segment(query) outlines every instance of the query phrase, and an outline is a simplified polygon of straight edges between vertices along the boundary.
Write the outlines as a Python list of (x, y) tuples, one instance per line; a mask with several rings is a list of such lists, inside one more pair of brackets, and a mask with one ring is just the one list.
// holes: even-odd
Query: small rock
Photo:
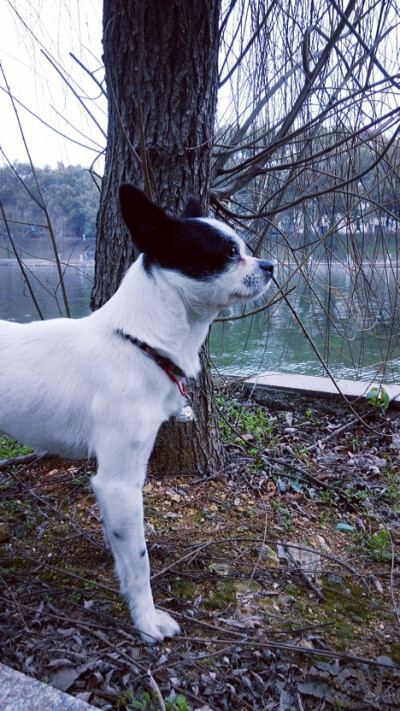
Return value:
[(340, 523), (335, 526), (335, 530), (341, 531), (344, 532), (353, 532), (354, 528), (352, 525), (344, 523)]
[(292, 604), (297, 599), (292, 595), (285, 595), (280, 598), (280, 600), (281, 602), (286, 605)]
[(371, 458), (373, 459), (373, 465), (379, 468), (383, 468), (387, 467), (388, 463), (386, 459), (380, 458), (375, 456)]
[(396, 433), (395, 432), (392, 436), (392, 442), (390, 446), (391, 448), (396, 449), (399, 451), (400, 451), (400, 434)]
[(212, 563), (208, 566), (210, 571), (222, 577), (225, 577), (233, 574), (234, 572), (230, 566), (224, 563)]
[(332, 573), (328, 572), (326, 578), (328, 583), (332, 585), (343, 585), (343, 578), (339, 575)]
[(50, 682), (53, 687), (62, 691), (67, 691), (72, 685), (77, 678), (78, 674), (74, 668), (69, 663), (62, 666), (58, 669), (55, 672), (50, 678)]
[(330, 549), (325, 539), (322, 535), (316, 533), (315, 538), (316, 544), (326, 552), (330, 552)]
[(279, 559), (277, 554), (275, 550), (271, 547), (263, 543), (259, 552), (260, 558), (263, 562), (265, 564), (269, 566), (276, 567), (279, 563)]

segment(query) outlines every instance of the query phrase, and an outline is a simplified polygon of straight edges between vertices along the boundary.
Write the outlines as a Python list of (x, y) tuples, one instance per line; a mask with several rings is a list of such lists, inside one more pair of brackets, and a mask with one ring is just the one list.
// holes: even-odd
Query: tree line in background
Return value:
[[(14, 257), (9, 238), (9, 232), (22, 257), (48, 257), (52, 253), (47, 224), (43, 214), (42, 198), (45, 202), (56, 238), (59, 252), (67, 257), (73, 250), (93, 254), (96, 226), (96, 218), (99, 202), (99, 192), (88, 170), (78, 166), (66, 166), (60, 163), (54, 169), (48, 166), (33, 169), (29, 163), (16, 163), (0, 168), (0, 199), (3, 211), (2, 220), (0, 224), (0, 258)], [(38, 194), (36, 179), (40, 183), (42, 195)]]
[[(350, 139), (344, 132), (320, 132), (309, 139), (309, 163), (300, 180), (292, 181), (286, 186), (284, 202), (275, 216), (271, 215), (267, 249), (278, 259), (286, 251), (305, 249), (317, 238), (329, 233), (329, 238), (321, 242), (316, 254), (341, 259), (348, 255), (378, 252), (379, 257), (384, 259), (398, 254), (398, 226), (400, 215), (400, 183), (397, 173), (393, 168), (399, 164), (400, 146), (398, 140), (388, 147), (385, 161), (374, 165), (374, 157), (379, 154), (389, 141), (389, 137), (371, 136), (366, 131), (357, 146), (353, 146), (350, 168), (361, 176), (355, 191), (335, 192), (309, 198), (307, 207), (302, 199), (306, 186), (314, 183), (320, 186), (322, 173), (333, 175), (341, 170), (345, 180), (343, 149), (337, 150)], [(34, 169), (40, 183), (56, 236), (59, 252), (68, 252), (73, 244), (92, 256), (96, 230), (96, 217), (99, 205), (99, 191), (89, 171), (81, 166), (59, 164), (54, 169), (48, 166)], [(32, 167), (27, 163), (16, 163), (0, 168), (0, 197), (5, 217), (13, 237), (22, 254), (45, 257), (49, 250), (48, 229), (42, 216), (41, 196), (37, 194), (36, 181)], [(253, 216), (255, 229), (259, 232), (265, 222), (265, 216), (260, 214), (260, 196), (278, 193), (288, 171), (287, 145), (280, 146), (276, 160), (275, 170), (254, 178), (249, 185), (238, 190), (231, 205), (230, 216), (239, 221)], [(12, 256), (3, 218), (0, 228), (0, 257)], [(251, 161), (253, 149), (244, 147), (239, 155), (241, 161)], [(235, 170), (235, 160), (228, 159), (225, 170)], [(219, 129), (222, 135), (234, 132), (231, 126)], [(347, 174), (350, 166), (346, 163)]]
[[(400, 146), (398, 141), (391, 143), (390, 137), (371, 135), (366, 131), (352, 147), (351, 153), (347, 150), (351, 135), (337, 130), (320, 131), (308, 139), (308, 161), (294, 165), (289, 154), (300, 155), (302, 147), (302, 141), (296, 146), (285, 142), (277, 150), (273, 166), (255, 177), (231, 199), (230, 216), (241, 222), (251, 219), (254, 231), (261, 235), (268, 229), (268, 239), (262, 239), (262, 245), (280, 261), (293, 251), (306, 250), (321, 240), (313, 256), (324, 259), (371, 258), (374, 253), (381, 260), (398, 254), (398, 229), (400, 214), (400, 186), (397, 167), (400, 162)], [(350, 182), (354, 189), (326, 191), (326, 183), (334, 177), (339, 181)], [(252, 149), (243, 149), (239, 160), (251, 162)], [(270, 210), (268, 204), (272, 196), (281, 196), (276, 209)], [(235, 171), (235, 161), (227, 162), (227, 170)], [(224, 211), (224, 204), (219, 204), (217, 190), (214, 203)], [(386, 157), (376, 163), (376, 158), (386, 151)], [(215, 175), (215, 185), (219, 181)]]

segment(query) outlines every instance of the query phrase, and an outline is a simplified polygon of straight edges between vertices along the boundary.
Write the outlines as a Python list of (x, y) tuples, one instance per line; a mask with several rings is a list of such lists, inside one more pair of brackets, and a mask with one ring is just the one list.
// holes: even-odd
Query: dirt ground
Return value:
[[(135, 632), (113, 576), (111, 556), (103, 542), (98, 512), (88, 483), (95, 464), (46, 459), (33, 463), (0, 464), (0, 547), (2, 587), (0, 613), (1, 662), (77, 696), (102, 709), (188, 711), (251, 710), (400, 709), (400, 410), (383, 412), (371, 406), (357, 415), (342, 407), (333, 413), (316, 404), (295, 410), (262, 405), (248, 399), (237, 383), (219, 386), (220, 423), (230, 463), (212, 479), (177, 476), (152, 477), (145, 486), (145, 511), (154, 595), (158, 606), (170, 610), (182, 626), (182, 635), (157, 646), (144, 646)], [(0, 443), (0, 459), (22, 453), (4, 438)]]

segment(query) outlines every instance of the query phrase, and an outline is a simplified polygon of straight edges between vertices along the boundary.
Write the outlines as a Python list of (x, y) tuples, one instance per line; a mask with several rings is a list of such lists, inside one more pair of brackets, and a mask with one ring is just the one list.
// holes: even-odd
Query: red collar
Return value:
[[(168, 377), (178, 388), (181, 395), (184, 396), (186, 392), (186, 376), (183, 370), (167, 357), (158, 352), (156, 349), (134, 337), (120, 329), (117, 329), (115, 333), (139, 348), (147, 355), (158, 365), (159, 365)], [(181, 381), (177, 380), (181, 377)]]
[(167, 368), (163, 368), (164, 371), (169, 378), (177, 387), (179, 391), (182, 396), (185, 396), (186, 392), (186, 382), (185, 378), (181, 383)]

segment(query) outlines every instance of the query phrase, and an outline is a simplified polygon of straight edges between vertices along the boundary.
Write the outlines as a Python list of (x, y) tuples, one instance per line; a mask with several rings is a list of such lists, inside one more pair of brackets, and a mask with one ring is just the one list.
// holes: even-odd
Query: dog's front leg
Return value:
[(141, 486), (129, 483), (124, 479), (109, 476), (99, 468), (98, 474), (92, 479), (92, 485), (101, 513), (107, 539), (114, 555), (116, 572), (120, 581), (121, 591), (126, 597), (132, 618), (144, 641), (151, 644), (179, 633), (180, 627), (168, 613), (155, 608), (150, 585), (150, 569), (144, 533), (142, 494)]

